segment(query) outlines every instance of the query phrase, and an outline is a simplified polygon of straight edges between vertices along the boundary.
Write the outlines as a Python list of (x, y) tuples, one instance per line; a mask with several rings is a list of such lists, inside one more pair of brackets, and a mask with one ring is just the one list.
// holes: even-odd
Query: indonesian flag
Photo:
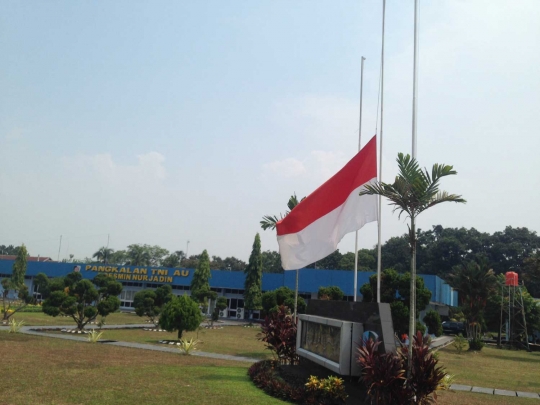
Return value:
[(367, 223), (377, 220), (377, 196), (372, 195), (358, 196), (364, 185), (376, 181), (377, 177), (376, 142), (375, 135), (341, 170), (301, 202), (283, 219), (277, 223), (277, 235), (283, 270), (289, 270), (300, 269), (311, 263), (324, 258), (336, 250), (338, 244), (346, 234), (360, 229)]

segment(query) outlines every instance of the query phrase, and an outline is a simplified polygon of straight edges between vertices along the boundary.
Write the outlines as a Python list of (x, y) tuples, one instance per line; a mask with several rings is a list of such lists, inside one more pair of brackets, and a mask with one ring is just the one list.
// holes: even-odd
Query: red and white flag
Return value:
[(301, 202), (283, 219), (277, 223), (277, 235), (283, 270), (289, 270), (300, 269), (311, 263), (324, 258), (336, 250), (338, 244), (347, 233), (353, 232), (361, 228), (367, 223), (377, 220), (377, 196), (366, 195), (360, 197), (359, 193), (365, 185), (377, 180), (376, 137), (374, 136), (341, 170)]

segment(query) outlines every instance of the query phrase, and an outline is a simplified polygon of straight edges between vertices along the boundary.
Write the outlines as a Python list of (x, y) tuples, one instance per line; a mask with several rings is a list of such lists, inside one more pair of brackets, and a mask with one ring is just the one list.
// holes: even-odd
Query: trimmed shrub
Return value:
[(326, 287), (320, 287), (318, 291), (318, 299), (325, 300), (334, 300), (339, 301), (343, 300), (344, 294), (344, 293), (339, 287), (335, 286), (330, 286)]
[(443, 332), (442, 327), (442, 322), (439, 313), (433, 310), (429, 310), (426, 314), (423, 319), (423, 321), (426, 325), (428, 329), (428, 333), (436, 336), (437, 337), (441, 336)]
[(462, 336), (464, 335), (460, 334), (454, 338), (454, 342), (452, 344), (456, 350), (458, 354), (461, 354), (466, 345), (466, 339)]
[(481, 351), (484, 346), (484, 344), (480, 338), (472, 338), (474, 339), (469, 339), (469, 350), (472, 351)]

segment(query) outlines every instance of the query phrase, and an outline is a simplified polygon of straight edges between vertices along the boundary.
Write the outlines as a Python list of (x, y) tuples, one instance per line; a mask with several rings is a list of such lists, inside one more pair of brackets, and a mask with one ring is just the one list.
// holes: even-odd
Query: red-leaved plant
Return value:
[(394, 353), (389, 353), (383, 354), (379, 350), (380, 341), (375, 341), (371, 339), (364, 341), (362, 346), (358, 348), (358, 362), (362, 368), (360, 380), (364, 383), (368, 390), (368, 395), (371, 399), (371, 404), (406, 404), (410, 402), (411, 394), (404, 388), (406, 377), (405, 375), (406, 371), (403, 362), (402, 357)]
[(429, 337), (425, 337), (418, 331), (413, 340), (413, 360), (411, 377), (407, 379), (406, 374), (406, 367), (408, 360), (408, 351), (406, 346), (402, 345), (396, 353), (381, 353), (378, 349), (380, 342), (375, 342), (371, 340), (364, 342), (363, 346), (358, 348), (358, 362), (362, 368), (361, 381), (366, 385), (372, 404), (402, 405), (407, 404), (429, 404), (436, 401), (436, 391), (446, 374), (442, 367), (437, 367), (438, 361), (432, 354), (429, 344)]
[(278, 307), (278, 311), (267, 316), (261, 326), (261, 332), (257, 335), (258, 339), (266, 343), (267, 349), (273, 351), (281, 364), (297, 364), (298, 358), (296, 351), (296, 346), (297, 326), (295, 322), (294, 317), (289, 314), (287, 307), (283, 306)]
[[(430, 346), (430, 336), (422, 336), (422, 332), (417, 332), (413, 340), (413, 357), (411, 377), (407, 381), (409, 387), (414, 396), (415, 400), (413, 403), (418, 404), (427, 404), (435, 402), (437, 398), (436, 391), (444, 378), (446, 373), (442, 367), (437, 367), (438, 361), (433, 355)], [(408, 364), (408, 350), (403, 344), (400, 350), (404, 365)]]

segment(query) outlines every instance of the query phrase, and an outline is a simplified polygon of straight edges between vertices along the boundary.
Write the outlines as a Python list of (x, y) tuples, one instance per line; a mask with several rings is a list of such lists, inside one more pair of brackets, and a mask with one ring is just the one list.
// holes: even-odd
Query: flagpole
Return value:
[[(359, 126), (359, 133), (358, 150), (361, 151), (361, 143), (362, 121), (362, 109), (363, 87), (363, 82), (364, 62), (366, 58), (362, 56), (361, 61), (361, 74), (360, 91)], [(354, 296), (353, 301), (356, 302), (357, 300), (357, 281), (358, 259), (358, 229), (355, 233), (355, 252), (354, 275)]]
[[(413, 95), (412, 118), (412, 158), (416, 160), (417, 148), (416, 140), (417, 126), (417, 75), (418, 49), (418, 0), (415, 0), (414, 7), (414, 39), (413, 84)], [(412, 254), (412, 259), (410, 289), (410, 314), (416, 314), (416, 302), (417, 302), (416, 291), (416, 250)], [(414, 318), (411, 318), (409, 324), (409, 343), (416, 335), (416, 315), (414, 315)], [(408, 365), (407, 377), (410, 377), (412, 370), (412, 344), (410, 342), (408, 351), (410, 361)], [(414, 233), (416, 233), (415, 228), (411, 227)], [(412, 235), (416, 238), (416, 234)]]
[[(386, 0), (383, 0), (382, 21), (382, 37), (381, 60), (381, 122), (380, 139), (379, 162), (379, 167), (378, 178), (379, 184), (382, 180), (382, 175), (383, 137), (383, 124), (384, 78), (384, 45), (385, 23), (385, 16)], [(378, 216), (378, 237), (377, 260), (377, 303), (381, 302), (380, 296), (381, 282), (381, 233), (382, 211), (382, 198), (379, 194)]]
[(418, 0), (415, 0), (414, 15), (414, 51), (413, 74), (413, 95), (412, 118), (412, 157), (416, 159), (417, 151), (417, 89), (417, 70), (418, 54), (417, 50), (418, 44), (418, 32), (417, 28), (418, 14)]
[(296, 323), (297, 321), (297, 307), (298, 301), (299, 283), (299, 269), (297, 269), (296, 272), (295, 292), (294, 314), (294, 319)]

